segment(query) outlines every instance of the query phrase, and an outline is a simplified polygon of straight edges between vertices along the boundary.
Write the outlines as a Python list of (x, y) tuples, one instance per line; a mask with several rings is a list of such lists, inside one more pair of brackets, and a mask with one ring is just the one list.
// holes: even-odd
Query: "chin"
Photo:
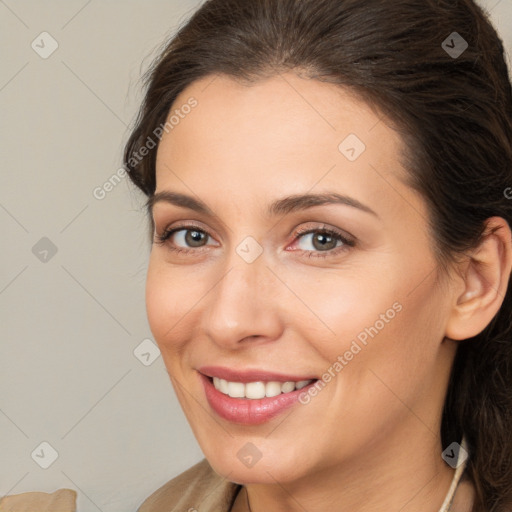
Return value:
[(252, 452), (251, 442), (242, 445), (242, 449), (230, 451), (224, 450), (219, 453), (212, 450), (203, 450), (208, 461), (214, 471), (232, 482), (243, 485), (252, 484), (275, 484), (277, 481), (283, 483), (296, 480), (303, 476), (304, 467), (296, 461), (288, 461), (280, 451), (280, 456), (276, 457), (276, 450), (271, 457), (266, 457), (263, 453), (259, 459), (256, 451)]

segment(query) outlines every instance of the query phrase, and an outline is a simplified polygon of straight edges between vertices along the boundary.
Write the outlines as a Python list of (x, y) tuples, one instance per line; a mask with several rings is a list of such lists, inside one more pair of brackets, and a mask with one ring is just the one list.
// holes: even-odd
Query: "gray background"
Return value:
[[(167, 36), (171, 35), (199, 4), (199, 0), (92, 0), (0, 1), (0, 33), (2, 52), (0, 79), (1, 126), (0, 223), (2, 232), (0, 274), (0, 496), (36, 490), (50, 492), (65, 486), (77, 490), (79, 512), (121, 512), (133, 510), (156, 488), (203, 457), (174, 396), (161, 356), (152, 342), (145, 314), (144, 283), (149, 250), (146, 219), (141, 209), (144, 200), (124, 179), (100, 200), (92, 194), (115, 174), (122, 164), (121, 151), (141, 98), (140, 76)], [(482, 0), (510, 51), (512, 47), (512, 0)], [(41, 32), (48, 32), (59, 47), (45, 59), (41, 58), (55, 44)]]

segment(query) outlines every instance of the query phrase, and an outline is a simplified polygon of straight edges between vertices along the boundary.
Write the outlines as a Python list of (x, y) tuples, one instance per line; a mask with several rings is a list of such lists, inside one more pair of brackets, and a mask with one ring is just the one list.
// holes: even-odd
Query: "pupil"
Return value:
[(202, 241), (204, 237), (204, 233), (195, 230), (193, 231), (189, 231), (186, 236), (186, 240), (188, 245), (193, 246), (200, 246)]
[[(319, 233), (313, 239), (314, 244), (316, 249), (326, 249), (326, 247), (330, 242), (332, 245), (333, 239), (331, 235)], [(318, 247), (317, 243), (319, 243)]]

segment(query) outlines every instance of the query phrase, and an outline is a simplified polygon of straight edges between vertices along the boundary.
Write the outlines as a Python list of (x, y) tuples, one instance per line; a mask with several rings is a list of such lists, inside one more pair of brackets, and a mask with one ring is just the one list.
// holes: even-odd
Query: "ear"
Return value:
[(486, 220), (486, 228), (479, 246), (468, 254), (461, 269), (460, 286), (454, 295), (451, 314), (448, 319), (444, 337), (455, 340), (462, 340), (475, 336), (484, 330), (499, 310), (503, 302), (509, 282), (512, 265), (512, 236), (510, 226), (502, 217), (492, 217)]

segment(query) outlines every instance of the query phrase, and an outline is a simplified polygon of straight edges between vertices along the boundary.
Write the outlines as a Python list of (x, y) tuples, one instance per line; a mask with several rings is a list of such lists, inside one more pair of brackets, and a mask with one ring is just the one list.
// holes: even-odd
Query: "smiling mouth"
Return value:
[(279, 382), (277, 381), (258, 381), (245, 383), (228, 381), (217, 377), (208, 377), (215, 389), (227, 396), (234, 398), (238, 398), (252, 400), (257, 400), (274, 397), (302, 389), (315, 381), (315, 379), (296, 381)]
[[(257, 370), (239, 371), (231, 369), (218, 367), (214, 369), (212, 367), (203, 369), (199, 373), (199, 377), (203, 384), (204, 393), (209, 405), (216, 414), (225, 420), (235, 424), (254, 426), (268, 422), (289, 408), (301, 403), (300, 399), (301, 393), (307, 393), (309, 389), (317, 383), (318, 379), (308, 374), (309, 379), (297, 380), (300, 376), (285, 375), (277, 373)], [(203, 371), (211, 374), (202, 373)]]

